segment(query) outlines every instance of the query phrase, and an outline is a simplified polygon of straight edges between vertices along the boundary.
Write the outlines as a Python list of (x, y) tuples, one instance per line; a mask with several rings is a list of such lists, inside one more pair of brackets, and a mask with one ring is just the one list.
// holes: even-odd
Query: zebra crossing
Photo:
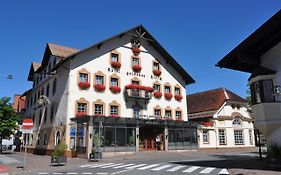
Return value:
[(167, 163), (144, 164), (128, 163), (129, 164), (124, 163), (95, 163), (97, 164), (93, 164), (81, 165), (80, 168), (88, 168), (90, 169), (95, 168), (99, 168), (104, 169), (108, 168), (117, 170), (118, 169), (137, 170), (147, 170), (159, 172), (159, 171), (174, 172), (186, 174), (191, 174), (196, 173), (202, 175), (206, 174), (210, 174), (225, 175), (229, 174), (227, 170), (226, 169), (211, 167), (192, 166), (190, 165), (179, 165)]

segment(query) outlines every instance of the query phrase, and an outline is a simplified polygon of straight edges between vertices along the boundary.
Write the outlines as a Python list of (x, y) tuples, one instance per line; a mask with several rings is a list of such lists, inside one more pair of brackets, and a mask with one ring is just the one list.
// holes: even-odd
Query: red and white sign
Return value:
[(23, 122), (22, 126), (23, 124), (23, 129), (31, 129), (33, 127), (33, 123), (32, 119), (25, 119), (24, 118)]

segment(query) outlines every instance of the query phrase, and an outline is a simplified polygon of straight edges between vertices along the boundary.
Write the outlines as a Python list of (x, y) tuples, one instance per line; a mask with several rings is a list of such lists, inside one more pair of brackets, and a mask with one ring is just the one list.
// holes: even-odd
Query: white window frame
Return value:
[(78, 103), (77, 106), (77, 112), (86, 113), (87, 111), (87, 103)]
[(224, 129), (219, 129), (218, 131), (219, 141), (219, 145), (227, 145), (226, 132), (226, 130)]
[(79, 73), (79, 78), (80, 82), (88, 82), (88, 74), (84, 73)]
[(203, 130), (202, 133), (203, 140), (203, 144), (209, 144), (209, 130)]
[(171, 93), (171, 87), (169, 86), (164, 86), (164, 92), (167, 93)]
[(161, 117), (161, 110), (159, 109), (154, 109), (154, 115), (158, 117)]
[(244, 134), (243, 130), (234, 130), (234, 139), (235, 145), (244, 145)]
[(114, 105), (110, 105), (110, 114), (113, 115), (119, 115), (118, 106)]
[(96, 75), (95, 82), (97, 84), (102, 84), (103, 86), (104, 82), (104, 77), (99, 75)]
[(103, 104), (94, 104), (95, 109), (94, 110), (94, 114), (103, 114), (103, 110), (104, 106)]

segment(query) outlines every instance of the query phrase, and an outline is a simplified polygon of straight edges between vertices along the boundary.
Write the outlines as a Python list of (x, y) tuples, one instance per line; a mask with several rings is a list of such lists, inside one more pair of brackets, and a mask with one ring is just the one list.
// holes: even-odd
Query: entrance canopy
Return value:
[(93, 116), (80, 116), (78, 117), (71, 118), (71, 121), (78, 123), (87, 123), (91, 121), (92, 120), (94, 125), (100, 122), (101, 122), (105, 124), (110, 124), (133, 125), (140, 125), (138, 126), (147, 125), (158, 126), (167, 127), (172, 128), (170, 127), (181, 128), (196, 128), (198, 123), (194, 122), (178, 120), (172, 120), (154, 119), (150, 119), (138, 118), (140, 119), (132, 118), (121, 117)]

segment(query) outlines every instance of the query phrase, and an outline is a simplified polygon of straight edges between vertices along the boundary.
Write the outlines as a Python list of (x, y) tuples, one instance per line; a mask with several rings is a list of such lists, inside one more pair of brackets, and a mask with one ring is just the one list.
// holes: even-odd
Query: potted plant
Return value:
[(136, 64), (137, 65), (133, 65), (132, 67), (133, 71), (138, 72), (140, 72), (142, 68), (141, 66)]
[(121, 67), (121, 63), (117, 61), (112, 61), (111, 64), (112, 67), (118, 69)]
[(93, 136), (93, 143), (94, 145), (92, 149), (92, 153), (90, 153), (90, 160), (88, 161), (97, 161), (101, 159), (102, 159), (102, 153), (100, 149), (100, 148), (102, 145), (102, 140), (101, 136), (97, 133)]
[(169, 100), (173, 97), (172, 93), (164, 93), (165, 98), (168, 100)]
[(64, 153), (65, 153), (65, 152), (67, 148), (67, 144), (63, 143), (59, 143), (61, 144), (58, 144), (53, 152), (52, 151), (51, 158), (51, 165), (55, 164), (54, 163), (58, 165), (59, 166), (64, 163), (65, 165), (67, 162), (67, 158)]
[(105, 85), (101, 84), (95, 84), (94, 87), (95, 90), (99, 92), (101, 92), (105, 90), (106, 89)]

